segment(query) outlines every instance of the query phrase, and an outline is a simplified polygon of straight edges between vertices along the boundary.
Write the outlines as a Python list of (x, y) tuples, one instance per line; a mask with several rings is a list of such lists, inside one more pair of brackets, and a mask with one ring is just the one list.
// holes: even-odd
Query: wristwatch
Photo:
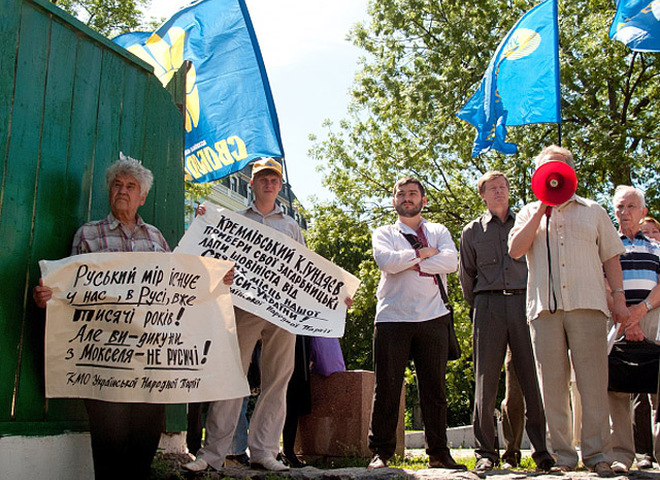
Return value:
[(644, 299), (642, 302), (646, 307), (648, 311), (650, 311), (654, 308), (652, 304), (648, 299)]

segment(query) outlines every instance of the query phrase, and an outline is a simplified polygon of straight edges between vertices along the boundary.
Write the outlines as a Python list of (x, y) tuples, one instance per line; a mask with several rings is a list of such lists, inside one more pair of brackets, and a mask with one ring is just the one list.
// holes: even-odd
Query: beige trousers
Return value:
[[(286, 391), (294, 366), (295, 335), (257, 316), (235, 307), (237, 333), (244, 372), (247, 373), (254, 348), (259, 338), (262, 338), (261, 369), (261, 390), (249, 427), (248, 443), (251, 459), (257, 461), (267, 457), (275, 457), (279, 450), (279, 442), (286, 416)], [(243, 401), (243, 397), (235, 399), (212, 402), (209, 408), (206, 425), (206, 443), (197, 455), (216, 469), (222, 468), (226, 456), (229, 450), (237, 423)]]
[[(622, 463), (630, 468), (635, 458), (635, 449), (631, 400), (632, 402), (632, 395), (628, 393), (614, 392), (608, 392), (611, 427), (611, 441), (612, 445), (613, 459)], [(640, 321), (640, 326), (645, 336), (652, 341), (656, 341), (660, 309), (654, 309), (646, 314)], [(657, 455), (657, 450), (660, 446), (658, 439), (658, 429), (654, 429), (654, 446)], [(653, 408), (657, 407), (654, 395)]]
[(581, 451), (583, 464), (590, 468), (602, 461), (611, 462), (609, 440), (607, 390), (607, 351), (606, 338), (607, 318), (601, 311), (581, 309), (569, 311), (558, 310), (554, 315), (546, 311), (530, 323), (533, 346), (537, 363), (551, 446), (557, 458), (557, 464), (575, 468), (579, 460), (573, 442), (572, 419), (569, 390), (571, 371), (568, 350), (570, 349), (575, 372), (576, 382), (582, 401)]

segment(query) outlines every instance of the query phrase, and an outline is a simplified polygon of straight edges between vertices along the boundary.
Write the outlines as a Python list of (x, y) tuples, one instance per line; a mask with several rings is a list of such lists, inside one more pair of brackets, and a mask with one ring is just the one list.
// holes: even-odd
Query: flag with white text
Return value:
[(280, 157), (284, 155), (278, 120), (263, 60), (246, 5), (244, 0), (197, 0), (175, 14), (153, 34), (130, 33), (118, 36), (113, 40), (153, 66), (156, 75), (165, 86), (186, 59), (192, 62), (186, 77), (185, 148), (185, 171), (187, 180), (201, 183), (215, 180), (240, 170), (253, 160), (262, 156)]

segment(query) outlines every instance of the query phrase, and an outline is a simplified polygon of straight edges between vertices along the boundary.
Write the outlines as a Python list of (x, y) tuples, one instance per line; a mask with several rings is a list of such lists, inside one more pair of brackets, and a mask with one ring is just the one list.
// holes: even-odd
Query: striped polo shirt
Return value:
[(660, 246), (656, 243), (644, 236), (640, 230), (632, 241), (624, 235), (621, 235), (621, 239), (627, 252), (620, 256), (620, 260), (623, 276), (623, 287), (625, 291), (627, 306), (634, 305), (639, 303), (646, 299), (649, 293), (658, 283), (660, 276)]

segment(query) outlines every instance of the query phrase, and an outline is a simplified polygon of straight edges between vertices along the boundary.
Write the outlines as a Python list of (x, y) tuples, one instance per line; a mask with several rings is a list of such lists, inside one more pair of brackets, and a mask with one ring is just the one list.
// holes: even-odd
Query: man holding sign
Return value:
[[(250, 422), (249, 443), (252, 467), (275, 471), (288, 471), (287, 467), (275, 459), (279, 449), (279, 440), (285, 420), (286, 408), (286, 389), (294, 367), (295, 335), (265, 319), (241, 309), (235, 308), (237, 332), (244, 370), (247, 371), (255, 344), (262, 338), (261, 377), (261, 393)], [(253, 202), (249, 208), (239, 213), (251, 219), (281, 232), (304, 245), (303, 233), (295, 220), (285, 215), (275, 201), (282, 188), (282, 166), (272, 158), (265, 158), (254, 163), (250, 182), (254, 197)], [(221, 469), (229, 449), (240, 412), (243, 398), (212, 402), (209, 410), (206, 425), (206, 444), (199, 452), (195, 460), (184, 465), (185, 469), (195, 472), (206, 470), (210, 466), (215, 469)], [(201, 205), (198, 213), (205, 214), (205, 208)]]
[[(89, 418), (95, 476), (96, 480), (121, 478), (144, 479), (149, 477), (151, 463), (155, 454), (165, 422), (165, 404), (108, 401), (86, 398), (84, 402)], [(78, 229), (73, 241), (72, 255), (102, 252), (170, 252), (169, 246), (160, 231), (155, 227), (144, 222), (137, 212), (138, 208), (143, 205), (153, 182), (153, 174), (138, 161), (120, 154), (120, 159), (107, 169), (106, 175), (111, 213), (105, 219), (86, 223)], [(43, 309), (53, 297), (53, 290), (41, 284), (33, 289), (33, 296), (36, 304)], [(233, 269), (223, 278), (224, 284), (231, 284), (233, 279)]]

